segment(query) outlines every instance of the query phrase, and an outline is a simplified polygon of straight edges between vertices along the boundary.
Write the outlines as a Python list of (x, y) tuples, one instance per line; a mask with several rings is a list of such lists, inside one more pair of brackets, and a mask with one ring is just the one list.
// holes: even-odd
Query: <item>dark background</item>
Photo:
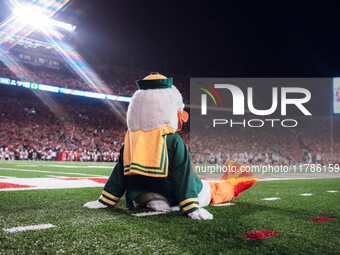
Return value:
[(203, 77), (227, 76), (258, 77), (275, 77), (336, 76), (340, 75), (340, 53), (338, 37), (340, 25), (339, 11), (340, 3), (323, 1), (316, 2), (258, 1), (195, 1), (99, 1), (89, 12), (87, 17), (79, 25), (79, 32), (83, 39), (87, 40), (85, 34), (91, 37), (91, 33), (98, 35), (99, 40), (93, 44), (93, 50), (98, 51), (102, 56), (109, 52), (110, 60), (141, 67), (167, 71)]

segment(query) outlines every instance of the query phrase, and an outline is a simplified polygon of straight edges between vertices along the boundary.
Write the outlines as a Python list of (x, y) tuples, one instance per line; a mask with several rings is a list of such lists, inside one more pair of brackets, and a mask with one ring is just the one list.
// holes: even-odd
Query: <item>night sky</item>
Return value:
[(109, 61), (114, 63), (150, 69), (186, 74), (192, 76), (225, 77), (327, 77), (340, 75), (340, 39), (339, 35), (340, 27), (340, 19), (339, 15), (340, 3), (321, 1), (317, 4), (310, 1), (302, 4), (272, 1), (129, 1), (97, 1), (89, 7), (88, 15), (78, 26), (80, 38), (85, 41), (89, 41), (88, 46), (98, 57), (110, 56)]
[[(268, 1), (142, 1), (75, 0), (66, 11), (55, 18), (71, 22), (77, 26), (78, 38), (81, 43), (80, 49), (89, 61), (102, 61), (109, 63), (170, 73), (184, 74), (196, 77), (325, 77), (340, 76), (340, 39), (339, 35), (340, 21), (339, 15), (340, 3), (323, 1), (317, 3), (309, 1), (304, 3)], [(2, 19), (11, 13), (2, 2), (0, 9)], [(80, 8), (83, 14), (81, 18), (70, 15)]]

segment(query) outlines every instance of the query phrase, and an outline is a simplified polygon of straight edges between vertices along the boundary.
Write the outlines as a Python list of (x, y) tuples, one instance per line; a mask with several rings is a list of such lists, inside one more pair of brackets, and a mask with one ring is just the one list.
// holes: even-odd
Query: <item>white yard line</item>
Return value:
[(21, 164), (17, 165), (14, 166), (18, 167), (48, 167), (65, 168), (85, 168), (83, 169), (90, 168), (107, 169), (112, 169), (115, 167), (113, 166), (104, 166), (86, 165), (66, 165), (60, 164), (60, 165), (42, 164)]
[(46, 175), (46, 177), (59, 178), (70, 178), (70, 176), (64, 176), (50, 175)]
[(14, 165), (17, 167), (39, 167), (39, 165), (35, 164), (23, 164), (19, 165)]
[(141, 217), (150, 216), (162, 214), (166, 214), (168, 212), (160, 212), (152, 211), (150, 212), (145, 212), (141, 213), (131, 214), (132, 216)]
[(298, 195), (302, 196), (312, 196), (314, 194), (310, 193), (305, 193), (301, 194)]
[(326, 192), (332, 193), (336, 193), (339, 192), (335, 190), (331, 190)]
[(83, 165), (85, 166), (79, 165), (80, 166), (64, 165), (44, 165), (44, 167), (52, 167), (67, 168), (85, 168), (83, 169), (90, 168), (96, 168), (103, 169), (101, 168), (108, 169), (112, 169), (115, 167), (113, 166), (89, 166)]
[[(5, 179), (0, 179), (0, 192), (5, 191), (31, 190), (36, 190), (41, 189), (45, 190), (50, 189), (58, 189), (75, 188), (104, 187), (104, 183), (93, 181), (90, 177), (86, 178), (82, 177), (76, 178), (72, 178), (68, 177), (64, 179), (59, 177), (57, 178), (27, 178)], [(20, 187), (21, 185), (26, 185), (31, 187)], [(98, 178), (97, 176), (93, 178)], [(18, 186), (16, 188), (16, 185), (20, 185)], [(11, 186), (12, 183), (12, 188)]]
[(50, 174), (59, 174), (76, 175), (96, 177), (105, 177), (107, 176), (91, 174), (79, 173), (60, 172), (48, 171), (41, 170), (27, 169), (9, 168), (0, 168), (0, 170), (14, 171), (31, 172), (49, 173)]
[(7, 229), (2, 229), (6, 232), (13, 233), (25, 231), (32, 230), (39, 230), (51, 228), (56, 227), (55, 225), (49, 224), (39, 224), (41, 225), (37, 225), (23, 226), (15, 227)]
[(47, 165), (42, 165), (40, 166), (47, 167), (55, 167), (59, 168), (57, 167), (62, 168), (87, 168), (87, 166), (77, 165), (57, 165), (45, 164)]
[(231, 206), (236, 204), (232, 203), (222, 203), (220, 204), (213, 204), (213, 206), (218, 206), (216, 207), (223, 206)]
[(270, 201), (275, 200), (279, 200), (282, 198), (275, 197), (272, 197), (268, 198), (264, 198), (261, 200)]
[(115, 167), (113, 166), (101, 166), (85, 165), (75, 165), (77, 166), (71, 165), (42, 165), (40, 166), (46, 167), (69, 168), (84, 168), (82, 169), (90, 168), (107, 169), (112, 169)]
[(9, 179), (14, 179), (18, 177), (6, 176), (0, 176), (0, 178)]
[(99, 168), (108, 169), (112, 169), (115, 167), (113, 166), (87, 166), (87, 168)]

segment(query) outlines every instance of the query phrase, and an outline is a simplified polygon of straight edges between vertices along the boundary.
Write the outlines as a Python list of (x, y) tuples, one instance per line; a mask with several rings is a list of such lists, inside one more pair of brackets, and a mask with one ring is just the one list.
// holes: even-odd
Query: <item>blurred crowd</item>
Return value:
[[(96, 161), (113, 161), (117, 160), (119, 150), (122, 144), (125, 131), (125, 125), (119, 122), (116, 114), (100, 104), (91, 105), (79, 102), (75, 103), (67, 103), (51, 100), (44, 104), (39, 100), (28, 98), (0, 97), (0, 160), (24, 159), (29, 160), (57, 160), (60, 152), (66, 152), (67, 160)], [(56, 109), (59, 114), (54, 114)]]
[(325, 164), (329, 163), (340, 162), (340, 136), (339, 132), (334, 130), (340, 130), (340, 118), (333, 119), (333, 134), (331, 137), (331, 119), (327, 117), (318, 117), (311, 119), (298, 119), (299, 125), (295, 128), (287, 128), (279, 127), (273, 128), (269, 127), (255, 128), (236, 128), (229, 128), (223, 127), (224, 130), (213, 130), (209, 129), (205, 130), (192, 130), (190, 137), (190, 150), (194, 163), (207, 164), (222, 164), (230, 159), (247, 164), (281, 164), (285, 165), (292, 164)]
[[(117, 66), (96, 66), (96, 72), (100, 78), (92, 85), (88, 82), (86, 82), (80, 78), (66, 67), (61, 66), (60, 69), (55, 69), (42, 66), (37, 66), (27, 65), (26, 67), (32, 74), (30, 78), (30, 82), (62, 87), (71, 89), (88, 91), (109, 94), (124, 96), (132, 96), (136, 88), (135, 79), (142, 79), (151, 73), (149, 71)], [(183, 92), (184, 102), (189, 104), (189, 93), (188, 89), (189, 85), (189, 78), (185, 76), (167, 74), (169, 77), (173, 77), (175, 82), (175, 86)], [(0, 77), (19, 80), (21, 79), (12, 73), (0, 62)]]
[[(32, 95), (10, 96), (0, 92), (0, 160), (47, 160), (116, 161), (126, 130), (125, 117), (126, 105), (114, 103), (115, 107), (108, 107), (103, 101), (86, 99), (65, 99), (61, 96), (50, 97), (46, 92), (35, 91)], [(218, 132), (207, 129), (194, 130), (190, 133), (189, 124), (179, 133), (188, 146), (194, 163), (216, 163), (221, 164), (229, 159), (248, 164), (284, 164), (323, 163), (340, 162), (340, 118), (318, 117), (299, 120), (299, 125), (295, 128), (272, 127), (252, 128), (231, 128)], [(110, 93), (131, 96), (136, 89), (135, 79), (142, 78), (151, 72), (112, 66), (110, 67), (98, 67), (100, 75), (109, 85)], [(41, 83), (83, 90), (92, 90), (86, 84), (67, 70), (53, 70), (41, 67), (30, 67)], [(183, 76), (174, 76), (175, 83), (181, 92), (185, 103), (189, 103), (189, 80)], [(4, 66), (0, 64), (0, 77), (17, 78)]]

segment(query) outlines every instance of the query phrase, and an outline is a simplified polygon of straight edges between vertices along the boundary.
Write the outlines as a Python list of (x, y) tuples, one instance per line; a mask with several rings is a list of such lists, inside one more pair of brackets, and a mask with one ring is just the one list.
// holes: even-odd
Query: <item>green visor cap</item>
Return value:
[(164, 76), (156, 72), (153, 72), (142, 80), (137, 80), (136, 82), (138, 89), (142, 90), (153, 89), (172, 88), (173, 78), (167, 78)]

